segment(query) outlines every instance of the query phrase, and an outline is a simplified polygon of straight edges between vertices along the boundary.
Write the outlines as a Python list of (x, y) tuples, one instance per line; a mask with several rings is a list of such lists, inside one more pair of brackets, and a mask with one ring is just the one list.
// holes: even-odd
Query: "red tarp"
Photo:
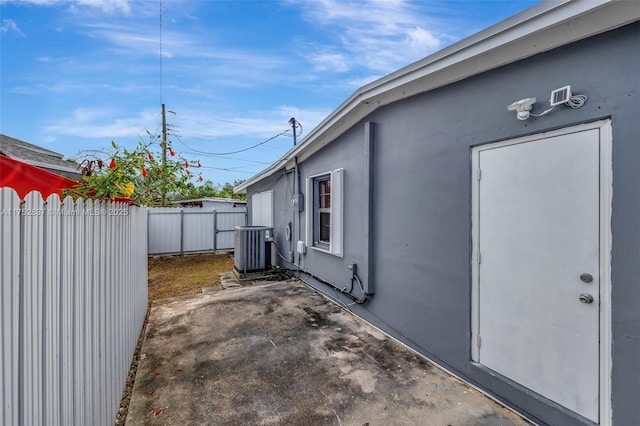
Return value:
[(10, 187), (17, 191), (19, 198), (23, 200), (28, 193), (35, 190), (42, 194), (43, 199), (46, 199), (50, 194), (55, 193), (62, 197), (63, 190), (79, 186), (77, 181), (58, 175), (38, 167), (19, 161), (13, 159), (0, 154), (0, 187)]

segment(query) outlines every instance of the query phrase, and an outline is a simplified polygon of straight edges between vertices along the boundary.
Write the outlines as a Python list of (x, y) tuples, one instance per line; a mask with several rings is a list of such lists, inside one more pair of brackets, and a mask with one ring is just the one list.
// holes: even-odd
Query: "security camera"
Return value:
[(530, 115), (530, 111), (532, 110), (533, 106), (537, 101), (535, 97), (527, 98), (519, 100), (507, 106), (508, 111), (517, 111), (517, 120), (524, 120), (528, 119)]

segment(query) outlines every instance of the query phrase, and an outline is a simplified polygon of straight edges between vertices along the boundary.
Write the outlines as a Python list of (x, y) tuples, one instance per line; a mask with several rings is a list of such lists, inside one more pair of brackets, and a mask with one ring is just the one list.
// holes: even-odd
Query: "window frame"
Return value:
[[(332, 213), (331, 208), (331, 174), (324, 175), (314, 178), (313, 187), (314, 206), (313, 239), (314, 246), (330, 250), (332, 225), (331, 218)], [(323, 231), (323, 227), (327, 226), (322, 219), (322, 215), (329, 215), (329, 222), (328, 226), (329, 230), (327, 237), (329, 239), (323, 239), (323, 234), (327, 233)], [(328, 204), (326, 200), (328, 196)], [(325, 207), (327, 203), (329, 207)], [(323, 185), (324, 182), (328, 183)]]
[[(339, 257), (343, 257), (343, 169), (337, 169), (313, 175), (306, 178), (306, 246), (312, 249), (332, 254)], [(329, 241), (320, 241), (320, 217), (321, 213), (329, 213)], [(320, 182), (329, 181), (329, 207), (320, 208)]]

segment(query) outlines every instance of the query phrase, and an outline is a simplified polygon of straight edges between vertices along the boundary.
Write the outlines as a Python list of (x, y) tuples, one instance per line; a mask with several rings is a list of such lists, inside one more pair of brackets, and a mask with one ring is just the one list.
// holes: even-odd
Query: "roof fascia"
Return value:
[(71, 166), (72, 162), (68, 167), (61, 165), (49, 163), (27, 159), (16, 157), (10, 157), (17, 160), (42, 168), (46, 168), (59, 171), (77, 174), (81, 174), (81, 170), (79, 166), (75, 168)]
[(175, 200), (171, 202), (174, 203), (197, 202), (208, 201), (216, 202), (231, 203), (246, 203), (246, 200), (237, 199), (229, 198), (220, 198), (202, 197), (204, 198), (200, 198), (181, 200)]

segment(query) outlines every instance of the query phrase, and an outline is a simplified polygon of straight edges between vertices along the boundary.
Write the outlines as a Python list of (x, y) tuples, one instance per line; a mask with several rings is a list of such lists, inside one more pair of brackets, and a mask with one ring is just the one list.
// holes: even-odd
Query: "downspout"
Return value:
[[(300, 189), (301, 189), (300, 178), (299, 165), (297, 156), (294, 157), (295, 167), (294, 188), (295, 190), (293, 203), (294, 209), (293, 213), (294, 223), (293, 227), (297, 228), (297, 238), (294, 243), (294, 236), (292, 231), (291, 235), (291, 250), (294, 263), (300, 270), (301, 253), (297, 253), (297, 243), (301, 238), (301, 222), (300, 218), (301, 210), (301, 198), (302, 200)], [(296, 127), (297, 123), (295, 118), (291, 117), (288, 123), (292, 126), (293, 138), (294, 148), (297, 143), (297, 138)], [(297, 224), (296, 221), (296, 210), (297, 212)]]
[[(303, 207), (302, 205), (301, 186), (301, 178), (299, 168), (298, 157), (296, 156), (294, 157), (295, 167), (295, 177), (296, 181), (295, 184), (297, 188), (295, 196), (295, 208), (297, 211), (297, 237), (296, 242), (294, 245), (294, 260), (296, 252), (297, 254), (297, 259), (295, 263), (299, 270), (300, 266), (301, 254), (297, 253), (297, 241), (301, 241), (301, 211)], [(295, 210), (294, 213), (295, 216)], [(293, 241), (293, 235), (292, 238)]]
[(375, 273), (375, 245), (374, 236), (375, 214), (374, 198), (375, 192), (375, 122), (365, 122), (364, 153), (364, 180), (365, 184), (364, 199), (364, 205), (368, 213), (365, 217), (364, 224), (364, 251), (366, 258), (366, 290), (364, 296), (372, 295), (375, 291), (374, 281)]

